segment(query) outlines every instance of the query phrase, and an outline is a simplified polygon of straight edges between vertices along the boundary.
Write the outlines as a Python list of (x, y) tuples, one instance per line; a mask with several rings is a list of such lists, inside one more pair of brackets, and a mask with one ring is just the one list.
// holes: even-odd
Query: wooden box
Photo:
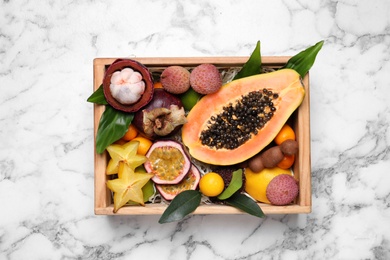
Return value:
[[(287, 206), (276, 206), (260, 203), (259, 204), (265, 214), (288, 214), (311, 213), (311, 173), (310, 150), (310, 129), (309, 74), (302, 80), (305, 86), (306, 94), (302, 104), (294, 113), (291, 117), (299, 145), (299, 151), (293, 169), (295, 176), (299, 181), (299, 186), (300, 190), (299, 195), (295, 203)], [(179, 58), (131, 58), (142, 63), (148, 67), (151, 72), (156, 71), (161, 71), (166, 67), (172, 65), (180, 65), (190, 69), (202, 63), (211, 63), (220, 68), (242, 67), (249, 57), (181, 57)], [(95, 167), (94, 173), (95, 183), (95, 203), (94, 207), (96, 215), (114, 215), (113, 210), (113, 204), (110, 190), (106, 186), (106, 182), (109, 178), (105, 173), (105, 169), (108, 162), (108, 157), (107, 153), (99, 154), (95, 153), (94, 157)], [(161, 215), (167, 206), (163, 204), (147, 204), (144, 206), (126, 206), (120, 209), (115, 215)], [(248, 214), (233, 207), (221, 205), (200, 205), (193, 214)], [(116, 58), (96, 58), (94, 61), (94, 86), (93, 90), (96, 90), (102, 83), (105, 70)], [(285, 64), (290, 57), (270, 57), (262, 56), (263, 67), (278, 68)], [(104, 110), (104, 105), (94, 105), (94, 138), (96, 142), (96, 135), (100, 118)]]

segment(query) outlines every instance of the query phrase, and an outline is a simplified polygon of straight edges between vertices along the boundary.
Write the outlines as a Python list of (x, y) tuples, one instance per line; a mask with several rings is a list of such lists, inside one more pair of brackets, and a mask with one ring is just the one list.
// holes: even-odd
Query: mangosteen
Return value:
[(109, 66), (105, 73), (103, 81), (103, 91), (107, 101), (112, 107), (118, 110), (126, 112), (135, 112), (137, 111), (149, 103), (153, 96), (153, 92), (154, 88), (152, 75), (146, 66), (137, 61), (129, 59), (117, 59)]
[(162, 89), (154, 89), (153, 99), (142, 109), (135, 113), (133, 123), (137, 128), (140, 131), (146, 135), (149, 139), (155, 139), (158, 137), (163, 137), (172, 135), (178, 131), (183, 124), (187, 122), (184, 108), (180, 99), (172, 94), (169, 93)]

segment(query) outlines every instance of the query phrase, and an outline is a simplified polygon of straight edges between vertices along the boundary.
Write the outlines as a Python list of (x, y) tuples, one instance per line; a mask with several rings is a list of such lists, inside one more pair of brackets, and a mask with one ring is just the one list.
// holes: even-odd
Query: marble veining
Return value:
[[(32, 1), (8, 0), (0, 2), (0, 203), (0, 259), (189, 259), (390, 259), (390, 115), (390, 77), (390, 2), (386, 0), (362, 1), (350, 0), (302, 1), (258, 1), (254, 0), (236, 1), (164, 1), (160, 0), (140, 1)], [(201, 215), (191, 216), (178, 223), (159, 225), (157, 216), (95, 216), (93, 212), (93, 106), (85, 101), (92, 91), (93, 59), (99, 57), (241, 56), (250, 54), (258, 40), (262, 41), (262, 55), (291, 55), (321, 40), (326, 41), (310, 73), (312, 192), (313, 213), (300, 215), (272, 215), (259, 219), (246, 215)]]

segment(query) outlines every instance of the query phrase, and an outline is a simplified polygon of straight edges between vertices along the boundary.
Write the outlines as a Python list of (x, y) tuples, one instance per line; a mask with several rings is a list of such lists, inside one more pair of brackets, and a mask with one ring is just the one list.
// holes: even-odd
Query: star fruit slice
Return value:
[(142, 187), (151, 179), (153, 175), (148, 173), (142, 173), (134, 172), (134, 170), (125, 163), (120, 163), (118, 175), (117, 179), (107, 181), (107, 187), (115, 193), (113, 197), (114, 201), (114, 214), (123, 206), (130, 201), (138, 203), (144, 206), (144, 201)]
[(107, 147), (107, 150), (111, 158), (107, 166), (106, 173), (107, 175), (111, 175), (117, 173), (119, 169), (119, 162), (123, 162), (129, 166), (133, 171), (137, 167), (141, 165), (147, 160), (146, 156), (137, 154), (137, 150), (139, 145), (139, 141), (131, 141), (121, 145), (117, 144), (113, 144)]

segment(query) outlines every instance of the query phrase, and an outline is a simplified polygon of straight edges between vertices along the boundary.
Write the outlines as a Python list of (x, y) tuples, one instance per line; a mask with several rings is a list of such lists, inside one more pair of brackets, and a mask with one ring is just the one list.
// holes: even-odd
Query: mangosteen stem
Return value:
[(163, 123), (164, 119), (162, 118), (156, 118), (155, 122), (153, 123), (155, 123), (155, 127), (158, 129), (161, 129), (163, 127)]

